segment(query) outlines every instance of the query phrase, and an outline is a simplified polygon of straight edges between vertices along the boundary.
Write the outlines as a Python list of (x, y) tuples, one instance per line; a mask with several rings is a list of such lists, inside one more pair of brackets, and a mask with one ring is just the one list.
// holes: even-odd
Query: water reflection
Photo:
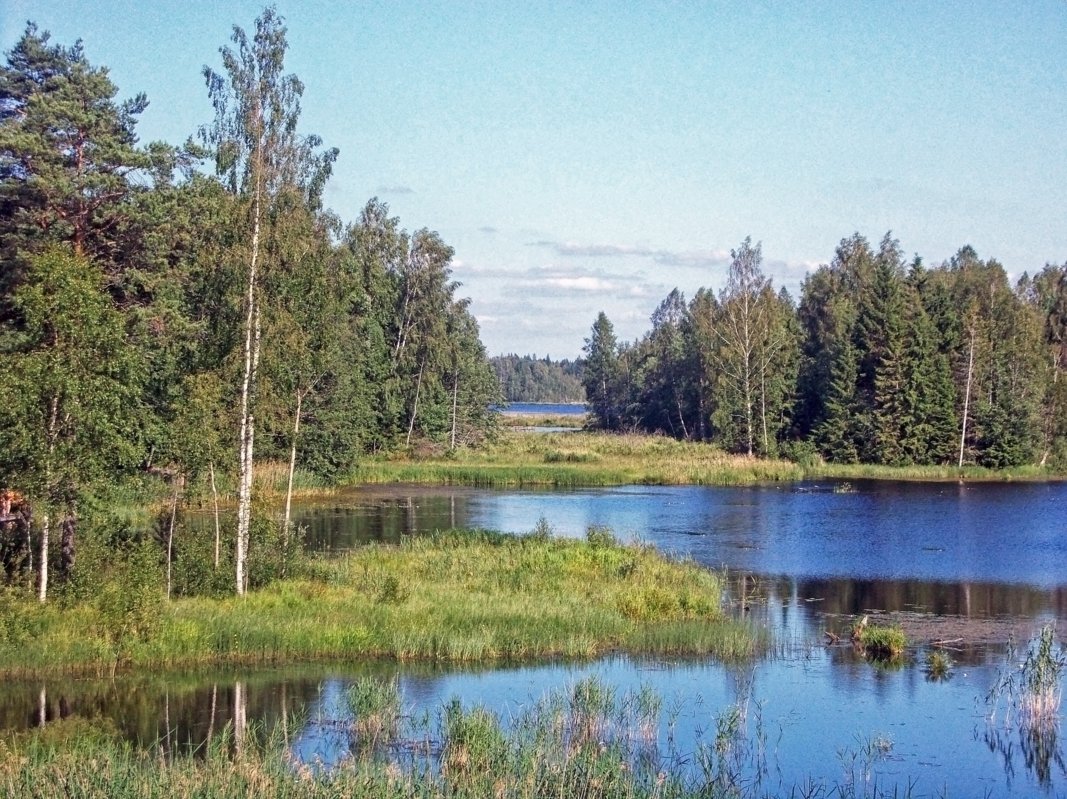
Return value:
[[(518, 533), (530, 531), (542, 516), (559, 535), (581, 536), (590, 524), (610, 527), (622, 538), (639, 538), (667, 551), (729, 570), (734, 608), (753, 622), (773, 628), (780, 643), (773, 658), (736, 670), (712, 663), (615, 658), (597, 662), (488, 670), (399, 669), (387, 664), (151, 679), (140, 677), (97, 683), (54, 682), (0, 687), (0, 725), (23, 728), (69, 714), (112, 719), (127, 738), (148, 746), (164, 739), (168, 751), (199, 748), (226, 727), (282, 734), (299, 760), (329, 765), (354, 755), (345, 691), (363, 673), (398, 679), (406, 707), (433, 714), (456, 696), (466, 705), (482, 704), (515, 719), (553, 690), (595, 674), (620, 692), (650, 686), (664, 699), (654, 750), (644, 752), (645, 762), (662, 764), (674, 752), (693, 768), (728, 773), (716, 752), (746, 762), (745, 777), (770, 792), (803, 784), (834, 786), (847, 779), (877, 780), (879, 785), (917, 785), (916, 793), (978, 795), (1067, 788), (1061, 745), (1062, 723), (1045, 732), (989, 727), (978, 701), (995, 681), (1008, 629), (1022, 642), (1042, 619), (1067, 619), (1067, 540), (1060, 534), (1067, 493), (1065, 485), (935, 485), (856, 482), (854, 493), (836, 494), (826, 486), (769, 486), (734, 489), (636, 487), (560, 492), (390, 488), (361, 489), (297, 510), (311, 548), (333, 552), (451, 527), (483, 527)], [(853, 618), (868, 613), (896, 613), (938, 624), (941, 632), (966, 621), (966, 635), (939, 633), (955, 664), (946, 680), (927, 679), (920, 649), (893, 669), (874, 665), (847, 645), (824, 646), (824, 631), (845, 631)]]

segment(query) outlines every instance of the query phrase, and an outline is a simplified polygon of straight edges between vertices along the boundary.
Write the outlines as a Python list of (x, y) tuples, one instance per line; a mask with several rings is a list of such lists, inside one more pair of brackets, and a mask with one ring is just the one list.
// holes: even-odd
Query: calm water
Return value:
[(505, 412), (523, 414), (570, 415), (580, 416), (586, 414), (586, 408), (585, 404), (565, 403), (527, 403), (511, 402), (504, 407)]
[[(730, 489), (633, 487), (565, 492), (517, 492), (398, 488), (361, 490), (300, 512), (311, 547), (340, 551), (367, 540), (398, 540), (399, 536), (451, 527), (481, 527), (521, 533), (531, 530), (542, 516), (559, 535), (581, 536), (590, 525), (609, 526), (620, 538), (635, 538), (714, 567), (725, 566), (763, 598), (749, 612), (754, 620), (774, 627), (781, 645), (773, 657), (744, 667), (613, 658), (592, 663), (477, 671), (403, 670), (398, 677), (407, 706), (433, 712), (453, 697), (494, 708), (511, 718), (523, 706), (592, 674), (625, 692), (648, 684), (662, 696), (665, 710), (658, 751), (686, 756), (714, 738), (717, 718), (736, 702), (746, 710), (744, 730), (752, 752), (762, 751), (763, 771), (752, 768), (748, 776), (769, 791), (814, 781), (828, 786), (857, 779), (881, 786), (913, 784), (915, 795), (937, 795), (946, 787), (953, 796), (1065, 794), (1067, 782), (1061, 747), (1063, 725), (1036, 740), (1010, 725), (988, 723), (984, 697), (1005, 665), (1003, 646), (977, 645), (953, 653), (957, 664), (946, 681), (929, 680), (918, 662), (891, 670), (857, 658), (849, 647), (823, 647), (822, 630), (844, 628), (850, 615), (888, 609), (982, 620), (1016, 619), (1024, 629), (1067, 618), (1067, 538), (1063, 534), (1067, 486), (1060, 484), (976, 485), (853, 482), (853, 493), (834, 493), (828, 483)], [(7, 686), (0, 690), (0, 724), (19, 727), (71, 713), (108, 716), (131, 738), (147, 744), (196, 745), (231, 719), (238, 704), (268, 729), (280, 724), (294, 752), (305, 759), (332, 762), (347, 752), (345, 688), (359, 672), (330, 667), (279, 672), (236, 672), (180, 678), (136, 675), (102, 683), (68, 682)]]

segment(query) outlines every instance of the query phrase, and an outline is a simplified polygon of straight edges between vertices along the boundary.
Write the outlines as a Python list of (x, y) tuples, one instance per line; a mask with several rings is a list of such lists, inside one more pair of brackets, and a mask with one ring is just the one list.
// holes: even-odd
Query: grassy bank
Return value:
[(479, 449), (414, 458), (401, 457), (368, 459), (361, 464), (351, 479), (356, 483), (378, 483), (401, 482), (496, 487), (550, 486), (555, 487), (599, 486), (635, 484), (676, 485), (738, 485), (807, 479), (840, 479), (953, 480), (994, 481), (1048, 479), (1057, 476), (1036, 466), (997, 471), (971, 467), (926, 466), (896, 467), (855, 464), (828, 464), (820, 461), (803, 465), (784, 460), (759, 459), (727, 454), (713, 445), (681, 441), (659, 436), (574, 432), (546, 434), (505, 431), (497, 441)]
[(762, 644), (752, 629), (724, 619), (720, 603), (722, 586), (718, 577), (693, 564), (672, 562), (647, 547), (619, 545), (609, 534), (594, 531), (586, 541), (569, 541), (534, 535), (519, 538), (488, 533), (451, 533), (409, 540), (399, 547), (372, 546), (342, 558), (312, 561), (304, 578), (284, 580), (240, 598), (186, 598), (167, 602), (152, 593), (104, 589), (94, 598), (65, 608), (60, 602), (44, 606), (9, 594), (0, 597), (0, 674), (11, 676), (63, 671), (97, 673), (128, 667), (172, 668), (198, 665), (376, 657), (440, 662), (511, 661), (553, 657), (591, 657), (614, 649), (651, 653), (710, 654), (728, 660), (752, 655)]
[(506, 432), (497, 441), (482, 448), (417, 459), (371, 459), (362, 463), (354, 475), (354, 481), (360, 483), (409, 482), (501, 487), (548, 486), (558, 487), (639, 484), (698, 484), (731, 485), (769, 481), (799, 479), (802, 473), (799, 467), (786, 461), (759, 460), (726, 454), (716, 447), (662, 437), (574, 432), (551, 434)]

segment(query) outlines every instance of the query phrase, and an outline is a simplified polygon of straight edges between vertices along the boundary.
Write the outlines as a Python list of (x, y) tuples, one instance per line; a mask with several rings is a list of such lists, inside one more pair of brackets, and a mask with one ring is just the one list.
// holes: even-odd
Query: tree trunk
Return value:
[(458, 381), (459, 377), (457, 371), (454, 376), (454, 380), (451, 415), (451, 428), (450, 449), (454, 452), (456, 444), (456, 427), (458, 388)]
[(173, 552), (173, 543), (178, 501), (178, 474), (173, 477), (175, 483), (172, 498), (172, 505), (169, 523), (167, 541), (167, 573), (166, 594), (168, 601), (172, 596), (172, 574)]
[(294, 424), (291, 447), (283, 525), (283, 560), (282, 575), (285, 576), (290, 534), (291, 502), (297, 450), (297, 442), (300, 426), (303, 392), (299, 390), (296, 393), (296, 404)]
[(970, 331), (969, 356), (965, 390), (964, 404), (962, 418), (958, 468), (962, 469), (964, 461), (965, 447), (969, 407), (973, 375), (974, 353), (976, 332), (972, 323)]
[(38, 597), (40, 602), (43, 603), (47, 600), (48, 576), (48, 561), (50, 529), (50, 513), (46, 512), (43, 516), (42, 521), (42, 528), (40, 545), (39, 568), (39, 586)]
[(217, 488), (216, 487), (213, 459), (209, 464), (209, 471), (214, 510), (215, 536), (214, 561), (214, 570), (218, 570), (220, 558), (220, 552), (221, 534), (219, 512)]
[(416, 392), (412, 413), (410, 419), (406, 442), (406, 446), (410, 446), (412, 436), (417, 414), (424, 368), (424, 363), (420, 368), (417, 381)]
[[(261, 207), (263, 188), (262, 143), (256, 149), (252, 166), (254, 177), (251, 248), (246, 296), (247, 308), (245, 322), (244, 367), (241, 394), (241, 406), (239, 468), (239, 496), (235, 561), (236, 594), (243, 595), (247, 584), (246, 564), (250, 518), (253, 469), (254, 416), (252, 410), (252, 400), (255, 394), (256, 370), (258, 363), (260, 331), (257, 289)], [(261, 115), (257, 114), (256, 123), (262, 123)]]

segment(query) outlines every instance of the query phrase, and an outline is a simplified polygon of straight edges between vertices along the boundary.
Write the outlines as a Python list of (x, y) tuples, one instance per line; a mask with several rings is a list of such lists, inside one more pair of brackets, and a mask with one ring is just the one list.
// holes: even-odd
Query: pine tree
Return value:
[(591, 333), (584, 346), (585, 362), (583, 378), (588, 406), (598, 428), (608, 430), (618, 430), (621, 423), (618, 405), (621, 370), (619, 352), (612, 324), (602, 310), (594, 322)]

